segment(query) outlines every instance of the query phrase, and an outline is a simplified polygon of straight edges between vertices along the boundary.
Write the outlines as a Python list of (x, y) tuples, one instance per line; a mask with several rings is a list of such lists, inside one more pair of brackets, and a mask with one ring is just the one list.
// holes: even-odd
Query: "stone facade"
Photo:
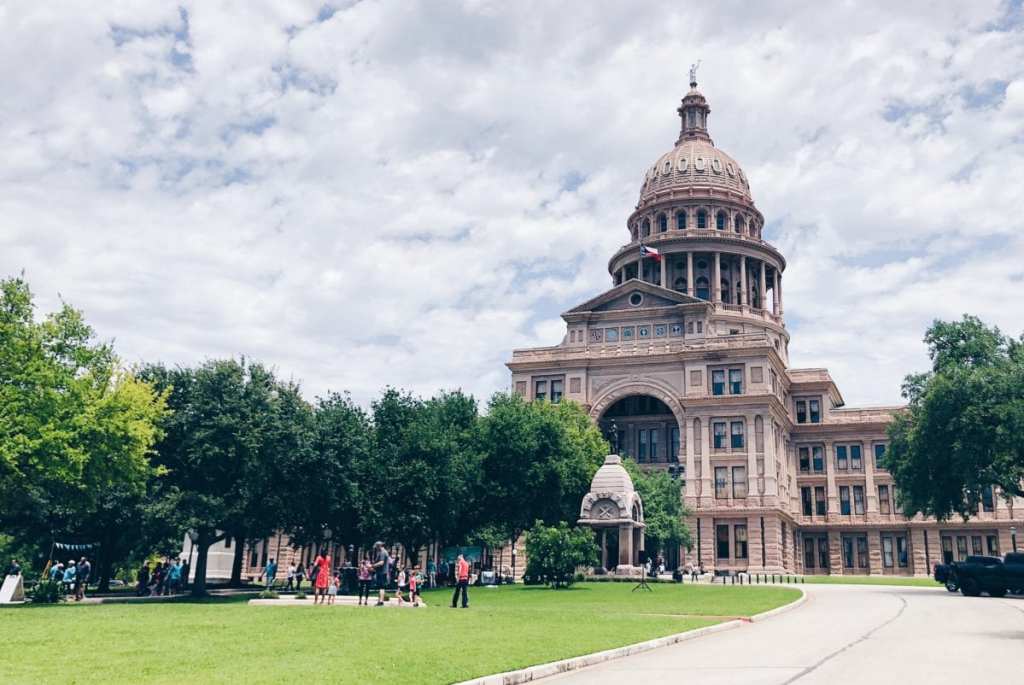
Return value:
[[(566, 337), (556, 346), (514, 351), (509, 367), (514, 391), (530, 399), (573, 400), (584, 406), (620, 454), (631, 456), (647, 468), (666, 469), (682, 480), (695, 547), (671, 553), (668, 564), (702, 562), (708, 570), (927, 576), (934, 563), (972, 553), (1003, 553), (1012, 550), (1011, 527), (1021, 528), (1024, 501), (1008, 501), (995, 492), (971, 521), (942, 523), (899, 513), (893, 481), (884, 467), (887, 425), (897, 407), (850, 409), (826, 369), (790, 369), (788, 361), (789, 336), (783, 318), (782, 275), (787, 265), (781, 253), (762, 238), (763, 217), (754, 205), (746, 175), (736, 162), (715, 147), (705, 127), (710, 108), (694, 83), (678, 109), (683, 124), (674, 148), (645, 173), (638, 204), (626, 221), (630, 239), (609, 260), (612, 289), (564, 313)], [(658, 256), (644, 256), (645, 247)]]

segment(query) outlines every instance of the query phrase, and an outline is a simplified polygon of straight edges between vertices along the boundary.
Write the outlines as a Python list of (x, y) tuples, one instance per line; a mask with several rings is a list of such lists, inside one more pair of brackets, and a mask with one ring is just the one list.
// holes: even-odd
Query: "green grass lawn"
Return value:
[(944, 587), (932, 578), (922, 578), (886, 576), (804, 576), (806, 584), (851, 584), (905, 586), (932, 587)]
[(177, 683), (186, 682), (303, 683), (446, 683), (597, 651), (714, 624), (729, 616), (748, 616), (795, 601), (800, 594), (792, 588), (654, 584), (652, 592), (631, 592), (632, 585), (623, 583), (588, 583), (557, 591), (523, 586), (471, 590), (469, 610), (448, 608), (449, 593), (441, 591), (423, 593), (430, 607), (415, 609), (363, 607), (292, 607), (250, 606), (240, 600), (82, 606), (68, 605), (13, 608), (0, 611), (0, 628), (6, 643), (0, 654), (0, 672), (3, 683)]

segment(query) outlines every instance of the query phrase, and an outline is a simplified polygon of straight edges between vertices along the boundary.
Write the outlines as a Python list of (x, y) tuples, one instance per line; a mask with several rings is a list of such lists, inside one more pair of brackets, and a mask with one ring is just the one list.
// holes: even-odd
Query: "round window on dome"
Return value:
[(629, 297), (629, 303), (633, 306), (640, 306), (643, 301), (643, 295), (639, 292), (632, 292)]
[(706, 163), (703, 157), (697, 156), (694, 162), (694, 167), (696, 171), (700, 172), (704, 171), (706, 167)]
[(722, 167), (720, 160), (718, 158), (714, 158), (711, 162), (711, 166), (713, 171), (717, 174), (717, 173), (721, 173)]
[(682, 173), (686, 173), (688, 169), (688, 157), (680, 157), (677, 163), (678, 170)]

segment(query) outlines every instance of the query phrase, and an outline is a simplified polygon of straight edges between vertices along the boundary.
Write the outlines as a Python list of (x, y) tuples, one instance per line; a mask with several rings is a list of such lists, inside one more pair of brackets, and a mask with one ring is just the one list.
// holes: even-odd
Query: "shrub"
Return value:
[(63, 583), (49, 580), (37, 582), (27, 593), (32, 603), (37, 604), (51, 604), (58, 603), (65, 600), (66, 596), (66, 590)]
[(300, 591), (295, 594), (294, 598), (299, 600), (303, 600), (307, 597), (305, 593)]
[(257, 594), (257, 599), (278, 599), (279, 595), (276, 591), (270, 590), (264, 590)]
[(532, 576), (554, 588), (571, 585), (576, 579), (576, 569), (581, 566), (597, 566), (598, 549), (592, 531), (579, 528), (571, 528), (563, 521), (557, 526), (549, 527), (538, 521), (527, 534), (526, 543), (528, 559), (526, 575)]

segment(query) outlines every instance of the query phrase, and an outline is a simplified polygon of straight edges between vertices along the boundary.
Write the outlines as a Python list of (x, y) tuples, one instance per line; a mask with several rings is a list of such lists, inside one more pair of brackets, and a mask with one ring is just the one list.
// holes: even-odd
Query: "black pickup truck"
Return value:
[[(948, 565), (947, 575), (952, 576), (965, 596), (979, 596), (983, 591), (994, 597), (1002, 597), (1008, 592), (1019, 593), (1024, 592), (1024, 553), (1009, 553), (1003, 558), (988, 556), (970, 556), (964, 561)], [(947, 588), (949, 580), (947, 576)]]

